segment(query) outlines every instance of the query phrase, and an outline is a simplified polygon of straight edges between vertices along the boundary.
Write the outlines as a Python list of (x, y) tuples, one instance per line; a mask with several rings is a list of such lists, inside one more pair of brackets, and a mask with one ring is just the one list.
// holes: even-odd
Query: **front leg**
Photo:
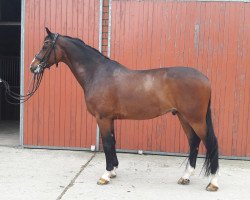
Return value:
[(119, 163), (117, 158), (116, 151), (116, 142), (114, 128), (114, 120), (112, 123), (112, 136), (113, 140), (112, 144), (112, 148), (111, 152), (112, 150), (113, 161), (113, 165), (114, 169), (118, 168)]
[(111, 178), (116, 176), (115, 168), (118, 166), (118, 163), (115, 152), (115, 141), (113, 127), (114, 127), (114, 123), (112, 119), (97, 119), (97, 121), (100, 131), (102, 139), (103, 147), (105, 155), (106, 161), (106, 171), (102, 176), (97, 183), (97, 184), (102, 185), (108, 184)]

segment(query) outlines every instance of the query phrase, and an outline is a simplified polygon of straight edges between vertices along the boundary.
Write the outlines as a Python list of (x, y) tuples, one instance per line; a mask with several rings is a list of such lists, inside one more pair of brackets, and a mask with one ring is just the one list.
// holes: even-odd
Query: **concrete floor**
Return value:
[(0, 119), (0, 146), (18, 146), (19, 144), (19, 121), (1, 121)]
[(221, 176), (219, 181), (220, 185), (219, 191), (214, 193), (204, 191), (209, 179), (200, 175), (203, 159), (198, 159), (196, 175), (192, 176), (190, 185), (184, 186), (176, 184), (178, 179), (184, 171), (185, 165), (181, 166), (185, 158), (180, 157), (144, 155), (122, 154), (118, 154), (120, 165), (117, 171), (118, 176), (105, 186), (100, 186), (95, 183), (104, 171), (105, 165), (104, 153), (99, 153), (95, 154), (90, 152), (76, 151), (41, 150), (12, 148), (8, 147), (0, 147), (0, 200), (54, 200), (107, 199), (145, 199), (192, 200), (196, 199), (209, 200), (248, 200), (250, 193), (250, 179), (248, 178), (250, 173), (250, 161), (220, 160), (220, 168)]

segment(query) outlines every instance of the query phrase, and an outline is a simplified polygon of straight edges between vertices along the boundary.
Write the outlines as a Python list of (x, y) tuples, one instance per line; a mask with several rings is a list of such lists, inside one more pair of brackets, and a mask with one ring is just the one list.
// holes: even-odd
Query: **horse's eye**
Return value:
[(44, 44), (44, 45), (48, 45), (49, 43), (49, 41), (45, 41)]

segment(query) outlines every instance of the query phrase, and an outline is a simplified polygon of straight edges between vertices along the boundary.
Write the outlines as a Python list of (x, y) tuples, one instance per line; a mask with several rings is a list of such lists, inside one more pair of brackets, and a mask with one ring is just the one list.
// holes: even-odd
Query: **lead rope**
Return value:
[[(21, 95), (12, 91), (11, 92), (11, 88), (7, 81), (4, 80), (0, 78), (0, 83), (4, 83), (3, 84), (5, 88), (5, 98), (7, 102), (14, 105), (18, 105), (25, 102), (31, 98), (37, 90), (39, 87), (42, 80), (43, 74), (43, 72), (39, 74), (33, 74), (33, 75), (29, 83), (28, 89), (28, 93), (25, 95)], [(20, 102), (14, 102), (13, 100), (16, 100)], [(11, 98), (12, 100), (10, 100)]]

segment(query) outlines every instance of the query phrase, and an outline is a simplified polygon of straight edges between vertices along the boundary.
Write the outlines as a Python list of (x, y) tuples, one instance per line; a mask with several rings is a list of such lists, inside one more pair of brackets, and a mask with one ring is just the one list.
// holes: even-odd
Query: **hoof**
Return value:
[(214, 192), (218, 190), (219, 189), (218, 186), (216, 186), (211, 183), (210, 182), (206, 188), (207, 191), (211, 191)]
[(100, 178), (97, 183), (99, 185), (106, 185), (110, 182), (109, 181), (102, 178)]
[(181, 178), (178, 180), (178, 184), (184, 185), (188, 185), (190, 182), (190, 180), (188, 179)]

